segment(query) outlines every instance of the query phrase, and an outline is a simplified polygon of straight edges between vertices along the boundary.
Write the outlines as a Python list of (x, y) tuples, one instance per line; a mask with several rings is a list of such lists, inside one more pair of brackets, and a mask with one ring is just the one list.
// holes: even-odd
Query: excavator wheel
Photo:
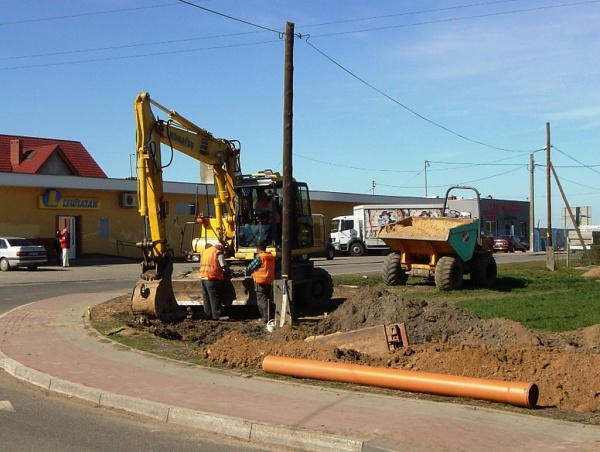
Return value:
[(474, 256), (471, 262), (471, 279), (474, 285), (483, 288), (491, 288), (495, 283), (497, 275), (497, 266), (494, 258), (491, 254), (485, 253), (487, 254), (479, 254)]
[(400, 262), (401, 256), (397, 253), (391, 253), (386, 256), (383, 265), (382, 270), (382, 274), (383, 282), (387, 285), (393, 286), (394, 285), (406, 285), (408, 279), (408, 275), (401, 267)]
[(435, 283), (437, 288), (442, 291), (447, 291), (458, 290), (462, 285), (464, 272), (463, 271), (463, 267), (460, 258), (452, 256), (445, 256), (440, 258), (436, 266), (435, 273)]
[(333, 292), (333, 281), (331, 275), (325, 270), (321, 268), (313, 268), (312, 285), (310, 285), (311, 304), (316, 305), (322, 305), (328, 302), (332, 298)]

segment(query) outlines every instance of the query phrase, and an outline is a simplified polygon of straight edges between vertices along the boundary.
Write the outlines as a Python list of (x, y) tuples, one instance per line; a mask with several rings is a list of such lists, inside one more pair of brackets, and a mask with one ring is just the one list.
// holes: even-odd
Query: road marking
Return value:
[(9, 411), (14, 412), (15, 410), (13, 406), (10, 402), (11, 401), (0, 401), (0, 411)]

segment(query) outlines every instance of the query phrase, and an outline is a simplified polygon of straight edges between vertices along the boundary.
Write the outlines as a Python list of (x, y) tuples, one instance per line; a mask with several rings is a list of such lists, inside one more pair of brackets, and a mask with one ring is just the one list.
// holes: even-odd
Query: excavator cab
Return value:
[[(283, 199), (285, 195), (282, 178), (279, 173), (274, 173), (269, 170), (243, 177), (236, 187), (236, 257), (246, 256), (249, 251), (253, 253), (259, 241), (263, 241), (280, 252), (282, 243), (282, 211)], [(292, 195), (292, 256), (296, 257), (316, 254), (324, 244), (314, 234), (320, 230), (313, 226), (320, 223), (314, 220), (310, 206), (309, 190), (306, 183), (294, 181)]]

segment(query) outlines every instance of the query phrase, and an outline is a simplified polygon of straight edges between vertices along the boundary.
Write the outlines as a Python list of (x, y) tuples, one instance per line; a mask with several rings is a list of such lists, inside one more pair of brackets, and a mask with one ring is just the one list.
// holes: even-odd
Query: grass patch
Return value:
[(378, 287), (395, 292), (408, 299), (421, 299), (450, 302), (483, 318), (504, 318), (519, 322), (528, 328), (553, 332), (568, 331), (590, 326), (600, 323), (600, 283), (594, 278), (583, 277), (583, 269), (567, 268), (560, 261), (556, 271), (548, 271), (544, 261), (498, 264), (498, 277), (496, 285), (491, 289), (472, 288), (467, 276), (462, 290), (449, 292), (438, 291), (433, 282), (420, 278), (410, 278), (406, 286), (385, 286), (379, 273), (369, 273), (365, 279), (362, 275), (342, 275), (333, 277), (335, 284)]

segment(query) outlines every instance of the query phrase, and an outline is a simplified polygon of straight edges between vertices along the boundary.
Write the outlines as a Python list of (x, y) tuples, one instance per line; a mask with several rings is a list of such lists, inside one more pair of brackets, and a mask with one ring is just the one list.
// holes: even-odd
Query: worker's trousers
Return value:
[(223, 281), (217, 280), (209, 280), (201, 279), (203, 298), (203, 306), (205, 314), (213, 319), (219, 319), (221, 316), (221, 309), (223, 285)]
[(257, 297), (257, 304), (262, 321), (267, 322), (275, 317), (275, 307), (273, 303), (273, 292), (271, 284), (255, 284), (255, 288)]

